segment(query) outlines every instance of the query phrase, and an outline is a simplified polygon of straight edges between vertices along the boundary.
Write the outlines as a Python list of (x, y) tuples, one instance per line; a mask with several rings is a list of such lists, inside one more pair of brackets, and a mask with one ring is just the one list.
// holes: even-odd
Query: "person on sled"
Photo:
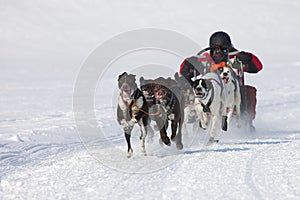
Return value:
[[(237, 59), (233, 63), (232, 67), (236, 69), (238, 76), (240, 80), (242, 103), (241, 104), (241, 111), (244, 116), (249, 123), (250, 127), (250, 131), (255, 131), (255, 127), (253, 125), (253, 120), (255, 119), (256, 111), (256, 101), (257, 103), (256, 94), (256, 88), (252, 86), (248, 85), (244, 85), (244, 72), (251, 73), (257, 73), (262, 70), (263, 66), (259, 58), (250, 52), (240, 51), (233, 47), (230, 36), (226, 33), (222, 31), (219, 31), (212, 34), (209, 39), (209, 47), (202, 50), (195, 56), (190, 57), (185, 59), (180, 66), (179, 74), (181, 74), (191, 85), (194, 77), (194, 80), (198, 75), (202, 75), (208, 72), (212, 72), (213, 71), (223, 64), (234, 59)], [(218, 66), (215, 68), (213, 67)]]

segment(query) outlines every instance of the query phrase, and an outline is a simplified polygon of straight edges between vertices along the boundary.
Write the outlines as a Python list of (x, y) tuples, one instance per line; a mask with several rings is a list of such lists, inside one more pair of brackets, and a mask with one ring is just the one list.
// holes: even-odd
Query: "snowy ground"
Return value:
[[(3, 199), (110, 199), (114, 198), (121, 199), (126, 198), (131, 199), (183, 199), (206, 198), (218, 199), (222, 198), (233, 199), (297, 199), (300, 195), (300, 176), (298, 172), (300, 165), (299, 153), (300, 145), (300, 129), (297, 123), (299, 117), (300, 87), (297, 83), (297, 72), (300, 73), (299, 66), (285, 66), (282, 74), (273, 73), (280, 70), (284, 66), (272, 66), (272, 70), (266, 66), (261, 76), (270, 77), (267, 84), (258, 77), (249, 77), (260, 86), (258, 95), (259, 101), (257, 109), (258, 115), (256, 120), (257, 132), (253, 134), (245, 132), (238, 132), (235, 128), (226, 133), (221, 133), (221, 143), (208, 148), (203, 145), (207, 138), (203, 132), (194, 133), (190, 131), (184, 135), (185, 149), (179, 152), (173, 147), (160, 147), (157, 134), (153, 142), (146, 145), (149, 155), (145, 157), (139, 154), (138, 141), (139, 131), (135, 131), (133, 137), (135, 156), (131, 159), (126, 159), (126, 146), (122, 132), (116, 124), (112, 107), (101, 107), (96, 111), (102, 128), (107, 130), (111, 135), (108, 141), (94, 141), (88, 151), (78, 139), (72, 113), (67, 111), (51, 109), (40, 114), (15, 111), (11, 113), (1, 112), (1, 144), (0, 148), (1, 188), (0, 193)], [(30, 103), (30, 98), (39, 98), (40, 94), (36, 94), (32, 91), (40, 89), (40, 86), (22, 86), (18, 84), (5, 90), (7, 97), (17, 93), (24, 103)], [(67, 100), (62, 97), (61, 103)], [(46, 87), (41, 91), (48, 91)], [(287, 76), (291, 78), (282, 78)]]
[[(120, 2), (95, 6), (81, 1), (71, 1), (47, 3), (37, 3), (33, 0), (26, 3), (2, 3), (0, 18), (1, 63), (0, 88), (0, 199), (299, 199), (300, 193), (300, 91), (299, 76), (300, 70), (298, 45), (295, 45), (299, 39), (299, 1), (290, 1), (290, 5), (280, 1), (262, 1), (255, 0), (243, 4), (236, 3), (235, 9), (227, 2), (222, 4), (223, 8), (217, 7), (215, 3), (209, 3), (204, 7), (199, 15), (197, 6), (186, 5), (182, 3), (161, 3), (157, 15), (153, 16), (152, 11), (158, 7), (151, 1), (144, 5), (135, 2), (130, 5)], [(175, 149), (175, 145), (164, 147), (159, 145), (157, 133), (153, 142), (146, 144), (148, 156), (142, 156), (139, 151), (138, 140), (139, 134), (136, 128), (133, 134), (134, 157), (128, 160), (126, 156), (126, 146), (123, 134), (115, 119), (115, 103), (110, 95), (115, 95), (116, 77), (108, 77), (106, 90), (97, 91), (95, 110), (98, 127), (105, 133), (106, 138), (99, 138), (83, 143), (78, 134), (72, 107), (72, 98), (75, 80), (83, 61), (98, 43), (113, 35), (129, 30), (153, 26), (177, 31), (190, 36), (200, 43), (207, 42), (210, 33), (217, 29), (226, 29), (235, 36), (234, 42), (250, 50), (254, 49), (264, 63), (263, 71), (255, 75), (247, 75), (246, 82), (257, 87), (258, 91), (257, 117), (255, 121), (256, 133), (251, 133), (231, 127), (231, 131), (219, 133), (220, 143), (209, 147), (204, 146), (208, 135), (202, 131), (194, 132), (190, 126), (183, 136), (184, 148), (181, 152)], [(225, 7), (235, 13), (235, 22), (227, 26), (223, 17), (207, 18), (209, 9), (216, 8), (219, 14)], [(194, 27), (201, 19), (211, 20), (199, 28)], [(249, 17), (243, 14), (249, 9), (254, 16)], [(256, 23), (251, 30), (244, 24)], [(237, 27), (248, 30), (246, 34)], [(175, 9), (176, 13), (166, 12)], [(111, 11), (118, 13), (112, 16)], [(282, 48), (277, 48), (279, 42)], [(176, 64), (174, 71), (179, 68)], [(102, 12), (107, 14), (98, 16)]]

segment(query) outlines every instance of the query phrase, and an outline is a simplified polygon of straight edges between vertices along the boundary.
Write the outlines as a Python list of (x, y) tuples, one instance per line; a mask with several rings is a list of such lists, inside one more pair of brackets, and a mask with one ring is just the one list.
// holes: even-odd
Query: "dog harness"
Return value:
[(165, 105), (162, 103), (160, 103), (161, 106), (165, 111), (167, 115), (167, 116), (171, 115), (173, 110), (174, 110), (175, 104), (175, 98), (173, 93), (171, 91), (170, 96), (170, 101)]
[(213, 88), (212, 83), (212, 81), (215, 81), (221, 88), (221, 94), (223, 91), (223, 85), (221, 83), (214, 79), (208, 78), (210, 79), (201, 79), (205, 81), (206, 81), (206, 80), (210, 82), (210, 85), (208, 87), (208, 91), (210, 90), (212, 91), (211, 96), (207, 103), (208, 104), (203, 104), (205, 103), (200, 102), (204, 112), (211, 112), (209, 106), (210, 108), (210, 106), (214, 99), (214, 90), (211, 88)]

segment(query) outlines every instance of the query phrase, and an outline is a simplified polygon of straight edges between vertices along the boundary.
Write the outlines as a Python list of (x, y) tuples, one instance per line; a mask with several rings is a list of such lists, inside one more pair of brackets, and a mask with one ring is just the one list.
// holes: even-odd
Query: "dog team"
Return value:
[[(242, 51), (240, 52), (233, 47), (229, 34), (219, 31), (211, 35), (209, 42), (209, 47), (201, 51), (195, 56), (190, 57), (184, 60), (180, 67), (179, 73), (174, 74), (174, 79), (161, 77), (154, 79), (145, 79), (142, 77), (139, 79), (140, 87), (137, 86), (136, 79), (136, 75), (125, 72), (118, 76), (118, 85), (120, 92), (117, 111), (117, 119), (119, 123), (123, 128), (128, 148), (128, 157), (131, 157), (133, 153), (130, 140), (132, 130), (135, 124), (139, 124), (141, 133), (140, 139), (142, 151), (146, 155), (145, 144), (145, 139), (148, 133), (153, 136), (153, 129), (149, 126), (151, 119), (155, 122), (160, 134), (161, 141), (166, 145), (171, 146), (171, 141), (176, 142), (176, 146), (179, 150), (183, 149), (182, 138), (182, 129), (183, 123), (199, 122), (200, 128), (207, 129), (210, 123), (208, 144), (218, 142), (215, 137), (219, 127), (225, 132), (229, 128), (233, 113), (236, 115), (236, 126), (240, 127), (241, 112), (248, 124), (251, 131), (255, 131), (253, 121), (255, 117), (256, 95), (256, 89), (252, 86), (245, 86), (244, 81), (244, 72), (252, 73), (256, 73), (262, 69), (262, 65), (259, 59), (253, 54)], [(171, 127), (171, 135), (169, 139), (167, 132), (170, 121)]]

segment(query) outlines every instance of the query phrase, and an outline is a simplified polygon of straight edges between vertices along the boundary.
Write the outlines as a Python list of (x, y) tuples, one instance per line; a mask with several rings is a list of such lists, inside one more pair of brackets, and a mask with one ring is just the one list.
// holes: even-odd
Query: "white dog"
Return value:
[[(213, 72), (214, 73), (207, 73), (201, 78), (195, 81), (194, 84), (195, 101), (196, 107), (200, 116), (200, 126), (205, 129), (207, 128), (208, 119), (207, 112), (211, 112), (211, 124), (209, 144), (215, 142), (216, 128), (221, 124), (220, 109), (223, 117), (226, 115), (226, 111), (225, 107), (220, 105), (224, 105), (225, 101), (225, 95), (223, 89), (222, 83), (220, 78), (217, 74)], [(223, 130), (225, 130), (223, 123), (222, 125)], [(226, 129), (227, 131), (227, 126)]]
[(222, 119), (227, 121), (227, 125), (229, 128), (229, 124), (234, 111), (234, 108), (236, 108), (236, 126), (238, 127), (242, 126), (240, 124), (240, 112), (241, 96), (239, 83), (237, 79), (237, 76), (231, 67), (221, 67), (223, 68), (219, 68), (220, 74), (223, 82), (226, 100), (224, 105), (227, 110), (228, 108), (227, 117), (226, 117)]

